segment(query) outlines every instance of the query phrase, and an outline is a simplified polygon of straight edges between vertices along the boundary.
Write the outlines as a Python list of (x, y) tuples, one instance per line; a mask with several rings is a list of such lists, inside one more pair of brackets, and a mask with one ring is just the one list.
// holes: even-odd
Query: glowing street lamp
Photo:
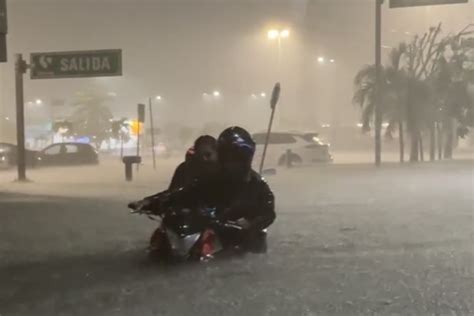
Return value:
[(218, 97), (222, 94), (220, 92), (216, 90), (216, 91), (213, 92), (213, 96), (216, 97)]
[(317, 58), (319, 59), (317, 59), (320, 64), (321, 62), (321, 64), (325, 62), (325, 58), (321, 56), (319, 57)]
[(275, 39), (277, 39), (279, 37), (280, 33), (278, 30), (269, 30), (267, 34), (268, 38), (272, 40)]
[(36, 105), (42, 105), (43, 103), (44, 102), (40, 99), (36, 99), (35, 101)]
[(280, 30), (274, 29), (272, 29), (268, 31), (267, 35), (268, 39), (273, 40), (275, 39), (288, 38), (290, 34), (290, 31), (287, 29)]
[(279, 32), (281, 33), (279, 34), (281, 38), (288, 38), (290, 34), (290, 31), (287, 29), (285, 29)]
[(158, 101), (161, 101), (162, 99), (163, 98), (159, 95), (154, 98)]

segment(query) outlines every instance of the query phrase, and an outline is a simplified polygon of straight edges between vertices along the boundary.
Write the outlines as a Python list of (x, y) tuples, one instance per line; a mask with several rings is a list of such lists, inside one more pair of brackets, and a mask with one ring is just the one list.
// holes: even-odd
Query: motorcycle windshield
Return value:
[(183, 237), (180, 236), (172, 230), (168, 229), (166, 231), (173, 254), (180, 257), (188, 257), (192, 248), (196, 243), (199, 239), (202, 233), (197, 233), (183, 236)]

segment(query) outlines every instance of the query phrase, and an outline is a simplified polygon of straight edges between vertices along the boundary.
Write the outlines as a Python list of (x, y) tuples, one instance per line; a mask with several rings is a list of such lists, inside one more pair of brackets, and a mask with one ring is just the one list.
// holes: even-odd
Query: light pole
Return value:
[(381, 134), (382, 114), (380, 100), (381, 102), (381, 93), (380, 89), (381, 83), (380, 81), (382, 64), (381, 66), (381, 53), (382, 45), (381, 40), (382, 18), (382, 7), (384, 0), (376, 0), (375, 7), (375, 22), (376, 26), (375, 31), (375, 67), (376, 71), (375, 76), (375, 117), (374, 121), (375, 129), (375, 164), (378, 168), (381, 164)]
[(158, 95), (154, 97), (155, 98), (149, 97), (148, 103), (149, 101), (149, 110), (151, 133), (151, 143), (152, 151), (153, 167), (156, 171), (156, 163), (155, 144), (155, 138), (154, 140), (155, 133), (154, 122), (153, 118), (152, 101), (153, 99), (159, 102), (160, 100), (161, 102), (162, 98), (160, 95)]

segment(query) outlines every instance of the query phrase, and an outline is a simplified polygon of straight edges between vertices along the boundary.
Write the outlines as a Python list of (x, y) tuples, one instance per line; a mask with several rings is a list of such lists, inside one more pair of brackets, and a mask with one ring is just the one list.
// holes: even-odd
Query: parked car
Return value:
[(97, 152), (92, 145), (81, 143), (58, 143), (48, 146), (39, 153), (37, 158), (39, 166), (57, 166), (80, 165), (98, 164), (99, 161)]
[[(270, 134), (265, 161), (265, 166), (269, 167), (282, 166), (286, 165), (289, 158), (292, 165), (305, 164), (320, 162), (331, 162), (333, 159), (329, 151), (330, 146), (319, 139), (317, 133), (306, 133), (284, 132), (274, 132)], [(266, 138), (266, 133), (257, 133), (252, 135), (256, 143), (257, 148), (254, 160), (256, 165), (260, 163)]]
[[(7, 169), (13, 167), (17, 165), (17, 146), (13, 144), (7, 143), (0, 143), (0, 169)], [(26, 159), (26, 165), (30, 167), (34, 167), (36, 165), (37, 159), (36, 160), (37, 155), (37, 151), (25, 150)]]

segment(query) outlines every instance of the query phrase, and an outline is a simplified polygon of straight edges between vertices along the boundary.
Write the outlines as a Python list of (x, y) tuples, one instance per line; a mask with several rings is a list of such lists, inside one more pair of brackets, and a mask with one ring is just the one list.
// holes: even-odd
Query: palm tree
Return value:
[(444, 132), (444, 147), (441, 142), (439, 145), (440, 157), (443, 150), (445, 158), (452, 159), (454, 140), (457, 136), (455, 133), (455, 121), (462, 127), (473, 126), (474, 101), (469, 94), (469, 88), (470, 82), (474, 82), (474, 68), (466, 67), (466, 61), (469, 62), (469, 57), (474, 45), (474, 38), (465, 39), (461, 36), (472, 34), (473, 31), (469, 32), (467, 27), (457, 35), (447, 39), (447, 46), (451, 47), (452, 56), (448, 59), (442, 54), (437, 61), (437, 70), (433, 75), (431, 82), (433, 89), (433, 93), (437, 101), (436, 108), (438, 125), (442, 125)]
[[(402, 43), (398, 47), (393, 49), (390, 54), (390, 62), (388, 66), (382, 67), (381, 72), (380, 86), (381, 92), (381, 103), (382, 115), (389, 123), (386, 133), (386, 137), (391, 138), (394, 131), (398, 129), (399, 134), (400, 156), (400, 162), (404, 162), (404, 133), (403, 122), (406, 116), (406, 109), (404, 99), (405, 99), (407, 87), (406, 82), (407, 77), (404, 71), (400, 69), (401, 59), (406, 50), (406, 46)], [(375, 65), (369, 65), (361, 69), (357, 74), (354, 80), (355, 92), (353, 98), (353, 102), (361, 107), (362, 115), (363, 133), (370, 130), (371, 123), (375, 114), (375, 104), (374, 100), (375, 94)]]
[(71, 119), (75, 126), (75, 131), (83, 136), (88, 136), (96, 146), (99, 149), (104, 139), (106, 139), (110, 128), (110, 121), (112, 118), (112, 113), (105, 103), (110, 100), (110, 97), (99, 93), (93, 93), (81, 93), (78, 98), (73, 104), (78, 109), (72, 114)]

